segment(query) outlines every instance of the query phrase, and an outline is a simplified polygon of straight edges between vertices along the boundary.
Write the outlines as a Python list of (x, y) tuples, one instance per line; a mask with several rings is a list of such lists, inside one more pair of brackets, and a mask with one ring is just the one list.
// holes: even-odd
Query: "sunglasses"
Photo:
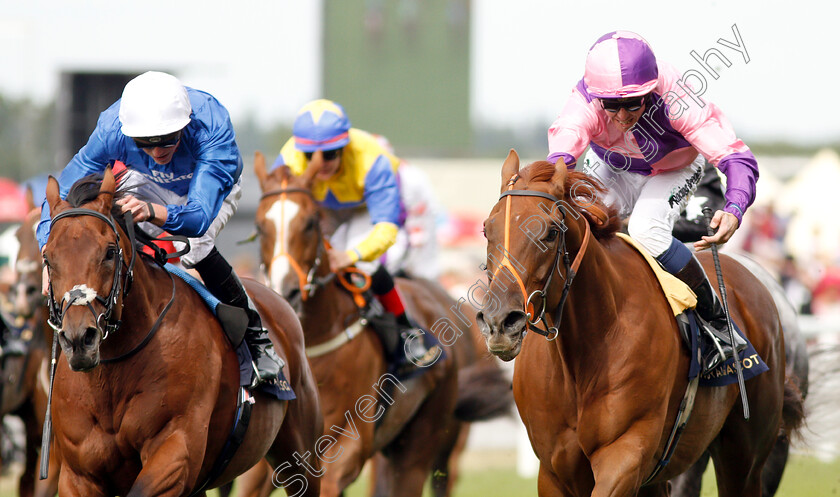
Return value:
[(601, 102), (605, 111), (612, 113), (616, 113), (623, 108), (629, 112), (634, 112), (639, 110), (642, 106), (644, 102), (644, 97), (636, 97), (638, 98), (623, 99), (619, 100), (613, 99), (601, 99)]
[(146, 137), (135, 137), (133, 140), (137, 147), (142, 149), (151, 148), (170, 148), (176, 146), (181, 137), (181, 130), (172, 133), (160, 136)]
[[(321, 151), (322, 157), (324, 161), (328, 161), (336, 159), (340, 154), (342, 150), (341, 148), (337, 149), (324, 151)], [(304, 154), (307, 160), (311, 160), (312, 156), (313, 156), (314, 152), (305, 152)]]

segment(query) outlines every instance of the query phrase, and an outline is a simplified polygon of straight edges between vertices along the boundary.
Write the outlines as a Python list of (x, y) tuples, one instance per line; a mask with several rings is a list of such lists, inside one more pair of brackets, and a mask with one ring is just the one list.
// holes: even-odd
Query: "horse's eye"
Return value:
[(312, 231), (317, 227), (318, 223), (318, 219), (317, 217), (313, 217), (308, 220), (306, 225), (305, 227), (305, 231)]
[(106, 250), (105, 256), (105, 260), (109, 261), (115, 259), (118, 252), (118, 251), (117, 247), (113, 246), (109, 246)]
[(545, 238), (544, 239), (545, 242), (552, 242), (556, 240), (558, 233), (559, 235), (559, 231), (557, 228), (551, 227), (553, 228), (550, 228)]

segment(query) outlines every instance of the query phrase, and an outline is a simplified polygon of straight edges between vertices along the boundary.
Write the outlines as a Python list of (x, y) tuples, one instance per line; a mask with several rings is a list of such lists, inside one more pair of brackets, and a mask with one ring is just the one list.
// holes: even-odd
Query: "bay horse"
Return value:
[[(286, 166), (267, 172), (263, 154), (257, 152), (254, 167), (263, 193), (256, 216), (262, 262), (271, 287), (285, 296), (299, 308), (311, 365), (320, 386), (326, 426), (341, 439), (342, 457), (327, 465), (322, 485), (322, 496), (338, 496), (357, 478), (366, 461), (380, 451), (385, 457), (380, 459), (376, 495), (420, 497), (425, 479), (431, 474), (434, 494), (442, 496), (451, 490), (450, 455), (464, 433), (463, 422), (494, 417), (505, 413), (511, 400), (509, 382), (495, 363), (470, 357), (457, 347), (472, 348), (468, 333), (478, 334), (476, 328), (469, 329), (451, 313), (459, 307), (440, 286), (427, 281), (397, 278), (397, 287), (404, 297), (408, 312), (427, 331), (443, 317), (451, 324), (449, 339), (456, 344), (422, 374), (385, 393), (378, 386), (389, 375), (378, 336), (364, 323), (359, 321), (359, 308), (350, 292), (342, 288), (327, 262), (324, 236), (321, 227), (321, 211), (311, 194), (311, 185), (317, 170), (311, 167), (300, 177), (293, 176)], [(469, 387), (459, 382), (459, 363), (461, 359), (482, 370), (460, 375), (471, 380)], [(368, 404), (366, 412), (359, 412), (359, 403), (370, 398), (372, 393), (380, 398), (377, 404)], [(483, 393), (477, 403), (475, 395), (467, 400), (458, 393), (463, 391)], [(381, 418), (373, 423), (370, 414), (378, 411)], [(438, 333), (438, 337), (446, 346), (447, 338)]]
[(25, 426), (26, 444), (24, 471), (20, 474), (18, 492), (21, 497), (37, 496), (50, 497), (57, 493), (58, 466), (57, 453), (50, 453), (53, 458), (47, 480), (36, 479), (39, 452), (47, 401), (47, 374), (49, 362), (49, 346), (52, 342), (53, 334), (47, 323), (46, 303), (41, 291), (41, 256), (35, 236), (35, 228), (40, 219), (40, 208), (35, 207), (31, 190), (27, 190), (26, 196), (29, 212), (15, 234), (19, 247), (15, 267), (15, 278), (10, 295), (12, 315), (24, 331), (27, 347), (26, 355), (22, 357), (2, 357), (2, 374), (17, 378), (15, 382), (9, 383), (0, 388), (2, 392), (2, 414), (14, 414), (20, 417)]
[(56, 367), (53, 393), (54, 445), (61, 459), (59, 486), (61, 496), (168, 496), (203, 495), (203, 490), (231, 480), (265, 457), (282, 468), (280, 479), (301, 496), (319, 496), (320, 481), (311, 474), (321, 466), (308, 452), (322, 432), (322, 418), (316, 384), (304, 354), (302, 330), (293, 310), (278, 294), (251, 280), (244, 283), (271, 334), (275, 349), (285, 362), (284, 374), (298, 398), (282, 402), (258, 390), (239, 397), (242, 406), (252, 403), (250, 424), (229, 464), (212, 482), (207, 480), (232, 431), (240, 389), (239, 361), (229, 339), (201, 297), (185, 281), (170, 274), (150, 257), (138, 253), (119, 218), (119, 207), (114, 205), (115, 179), (109, 167), (101, 181), (95, 177), (79, 181), (71, 189), (66, 201), (60, 198), (58, 182), (50, 176), (46, 193), (52, 216), (52, 229), (43, 255), (50, 274), (51, 305), (57, 305), (55, 323), (62, 354)]
[[(541, 161), (520, 170), (518, 156), (512, 149), (502, 167), (502, 195), (484, 224), (487, 241), (489, 287), (484, 308), (476, 316), (490, 352), (507, 361), (516, 357), (513, 385), (516, 404), (539, 462), (538, 487), (539, 496), (668, 496), (668, 480), (684, 471), (708, 449), (715, 464), (718, 490), (720, 497), (760, 497), (761, 470), (782, 426), (791, 434), (803, 422), (802, 399), (790, 378), (786, 379), (783, 330), (771, 295), (761, 283), (732, 258), (720, 256), (733, 321), (739, 324), (770, 370), (747, 381), (746, 390), (753, 414), (749, 420), (742, 419), (737, 385), (698, 388), (690, 416), (668, 465), (659, 464), (688, 386), (689, 355), (681, 340), (674, 315), (647, 262), (640, 253), (613, 235), (620, 223), (614, 209), (607, 209), (597, 200), (604, 187), (582, 173)], [(706, 271), (715, 274), (708, 254), (699, 255)]]

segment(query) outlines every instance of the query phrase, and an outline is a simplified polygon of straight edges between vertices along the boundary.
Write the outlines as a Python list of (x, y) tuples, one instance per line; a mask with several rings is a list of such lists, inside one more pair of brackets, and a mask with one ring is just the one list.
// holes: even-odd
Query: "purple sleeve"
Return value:
[(561, 157), (569, 169), (574, 169), (576, 162), (575, 157), (570, 154), (562, 152), (556, 152), (549, 154), (546, 160), (551, 163), (556, 164)]
[(754, 156), (750, 151), (731, 154), (721, 159), (717, 166), (719, 170), (723, 172), (727, 180), (725, 197), (726, 201), (724, 211), (731, 213), (737, 217), (740, 225), (743, 215), (756, 198), (756, 184), (759, 177), (759, 172), (757, 162)]

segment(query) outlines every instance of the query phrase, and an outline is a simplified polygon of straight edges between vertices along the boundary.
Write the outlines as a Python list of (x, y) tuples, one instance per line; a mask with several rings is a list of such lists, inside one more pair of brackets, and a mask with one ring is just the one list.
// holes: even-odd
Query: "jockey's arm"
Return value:
[(587, 103), (582, 94), (575, 88), (559, 115), (549, 128), (548, 135), (549, 154), (546, 161), (556, 164), (565, 164), (570, 170), (576, 166), (576, 159), (581, 156), (589, 145), (592, 132), (598, 125), (598, 119), (591, 105)]
[(385, 253), (396, 241), (400, 211), (400, 193), (392, 163), (386, 156), (380, 155), (365, 176), (365, 185), (364, 198), (373, 227), (365, 239), (353, 247), (348, 248), (345, 254), (347, 258), (331, 255), (331, 262), (352, 264), (358, 261), (373, 261)]

